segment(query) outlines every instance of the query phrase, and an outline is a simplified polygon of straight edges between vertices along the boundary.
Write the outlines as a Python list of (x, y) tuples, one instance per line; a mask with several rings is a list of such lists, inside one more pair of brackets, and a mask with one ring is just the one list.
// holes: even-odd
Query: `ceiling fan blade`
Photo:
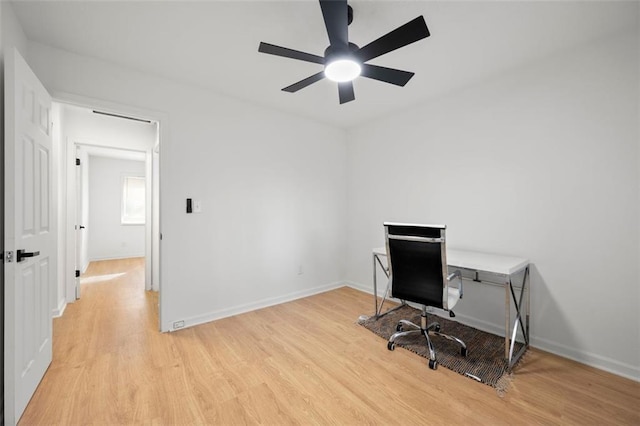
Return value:
[(265, 53), (283, 57), (305, 61), (314, 63), (323, 64), (325, 62), (323, 57), (299, 51), (275, 45), (263, 42), (261, 42), (258, 51), (262, 53)]
[(430, 34), (423, 16), (420, 16), (414, 19), (359, 49), (356, 54), (359, 59), (364, 62), (405, 46), (429, 36)]
[(320, 4), (331, 47), (340, 49), (341, 48), (347, 49), (348, 45), (348, 9), (346, 0), (320, 0)]
[(339, 96), (340, 104), (343, 104), (355, 100), (355, 96), (353, 87), (353, 83), (350, 81), (346, 82), (338, 83)]
[(320, 72), (291, 85), (282, 89), (284, 91), (292, 93), (296, 92), (324, 78), (324, 71)]
[(368, 64), (363, 64), (362, 67), (361, 76), (385, 82), (399, 86), (404, 86), (413, 77), (414, 73), (412, 72), (389, 68)]

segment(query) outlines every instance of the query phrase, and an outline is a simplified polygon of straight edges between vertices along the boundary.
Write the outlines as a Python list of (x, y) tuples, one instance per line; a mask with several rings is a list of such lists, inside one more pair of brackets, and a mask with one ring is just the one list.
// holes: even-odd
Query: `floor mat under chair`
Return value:
[[(510, 375), (507, 371), (507, 363), (504, 358), (504, 338), (448, 319), (433, 315), (428, 315), (428, 323), (435, 321), (440, 323), (442, 332), (461, 339), (467, 345), (467, 357), (460, 356), (460, 346), (456, 343), (440, 337), (432, 337), (439, 365), (461, 374), (472, 379), (496, 388), (499, 394), (506, 392), (511, 379)], [(358, 323), (386, 340), (396, 331), (397, 322), (401, 319), (405, 319), (420, 325), (421, 310), (406, 305), (377, 319), (373, 317), (360, 317)], [(397, 347), (405, 348), (427, 359), (429, 358), (428, 348), (423, 335), (415, 334), (398, 339), (395, 343)], [(517, 341), (514, 353), (518, 352), (523, 344)]]

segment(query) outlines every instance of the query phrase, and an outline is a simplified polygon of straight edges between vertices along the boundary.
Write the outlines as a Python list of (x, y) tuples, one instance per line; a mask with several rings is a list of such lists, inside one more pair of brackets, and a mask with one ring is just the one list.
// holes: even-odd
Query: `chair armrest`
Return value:
[(457, 277), (459, 282), (459, 287), (458, 285), (460, 295), (460, 299), (462, 299), (463, 295), (463, 283), (462, 279), (461, 272), (460, 270), (455, 270), (455, 271), (448, 275), (447, 277), (447, 281), (451, 281), (455, 278)]

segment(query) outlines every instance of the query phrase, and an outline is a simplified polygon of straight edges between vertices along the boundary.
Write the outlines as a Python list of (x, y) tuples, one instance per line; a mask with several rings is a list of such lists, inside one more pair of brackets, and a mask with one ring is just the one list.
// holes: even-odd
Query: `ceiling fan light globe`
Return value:
[(361, 73), (361, 65), (357, 62), (351, 59), (339, 59), (326, 64), (324, 72), (327, 79), (336, 82), (346, 82), (351, 81), (358, 77)]

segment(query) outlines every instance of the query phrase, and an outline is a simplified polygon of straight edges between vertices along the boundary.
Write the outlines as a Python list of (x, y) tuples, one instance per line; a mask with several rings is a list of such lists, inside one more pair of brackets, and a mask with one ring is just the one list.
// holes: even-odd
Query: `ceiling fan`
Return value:
[(362, 47), (348, 41), (348, 25), (353, 21), (353, 11), (346, 0), (319, 0), (330, 44), (326, 49), (323, 57), (263, 42), (259, 46), (258, 52), (320, 64), (324, 66), (324, 70), (295, 83), (282, 89), (287, 92), (294, 93), (326, 77), (338, 83), (338, 89), (340, 104), (353, 101), (355, 97), (352, 81), (359, 76), (370, 78), (403, 87), (413, 77), (414, 73), (365, 63), (366, 62), (387, 53), (428, 37), (430, 34), (423, 16), (416, 18)]

